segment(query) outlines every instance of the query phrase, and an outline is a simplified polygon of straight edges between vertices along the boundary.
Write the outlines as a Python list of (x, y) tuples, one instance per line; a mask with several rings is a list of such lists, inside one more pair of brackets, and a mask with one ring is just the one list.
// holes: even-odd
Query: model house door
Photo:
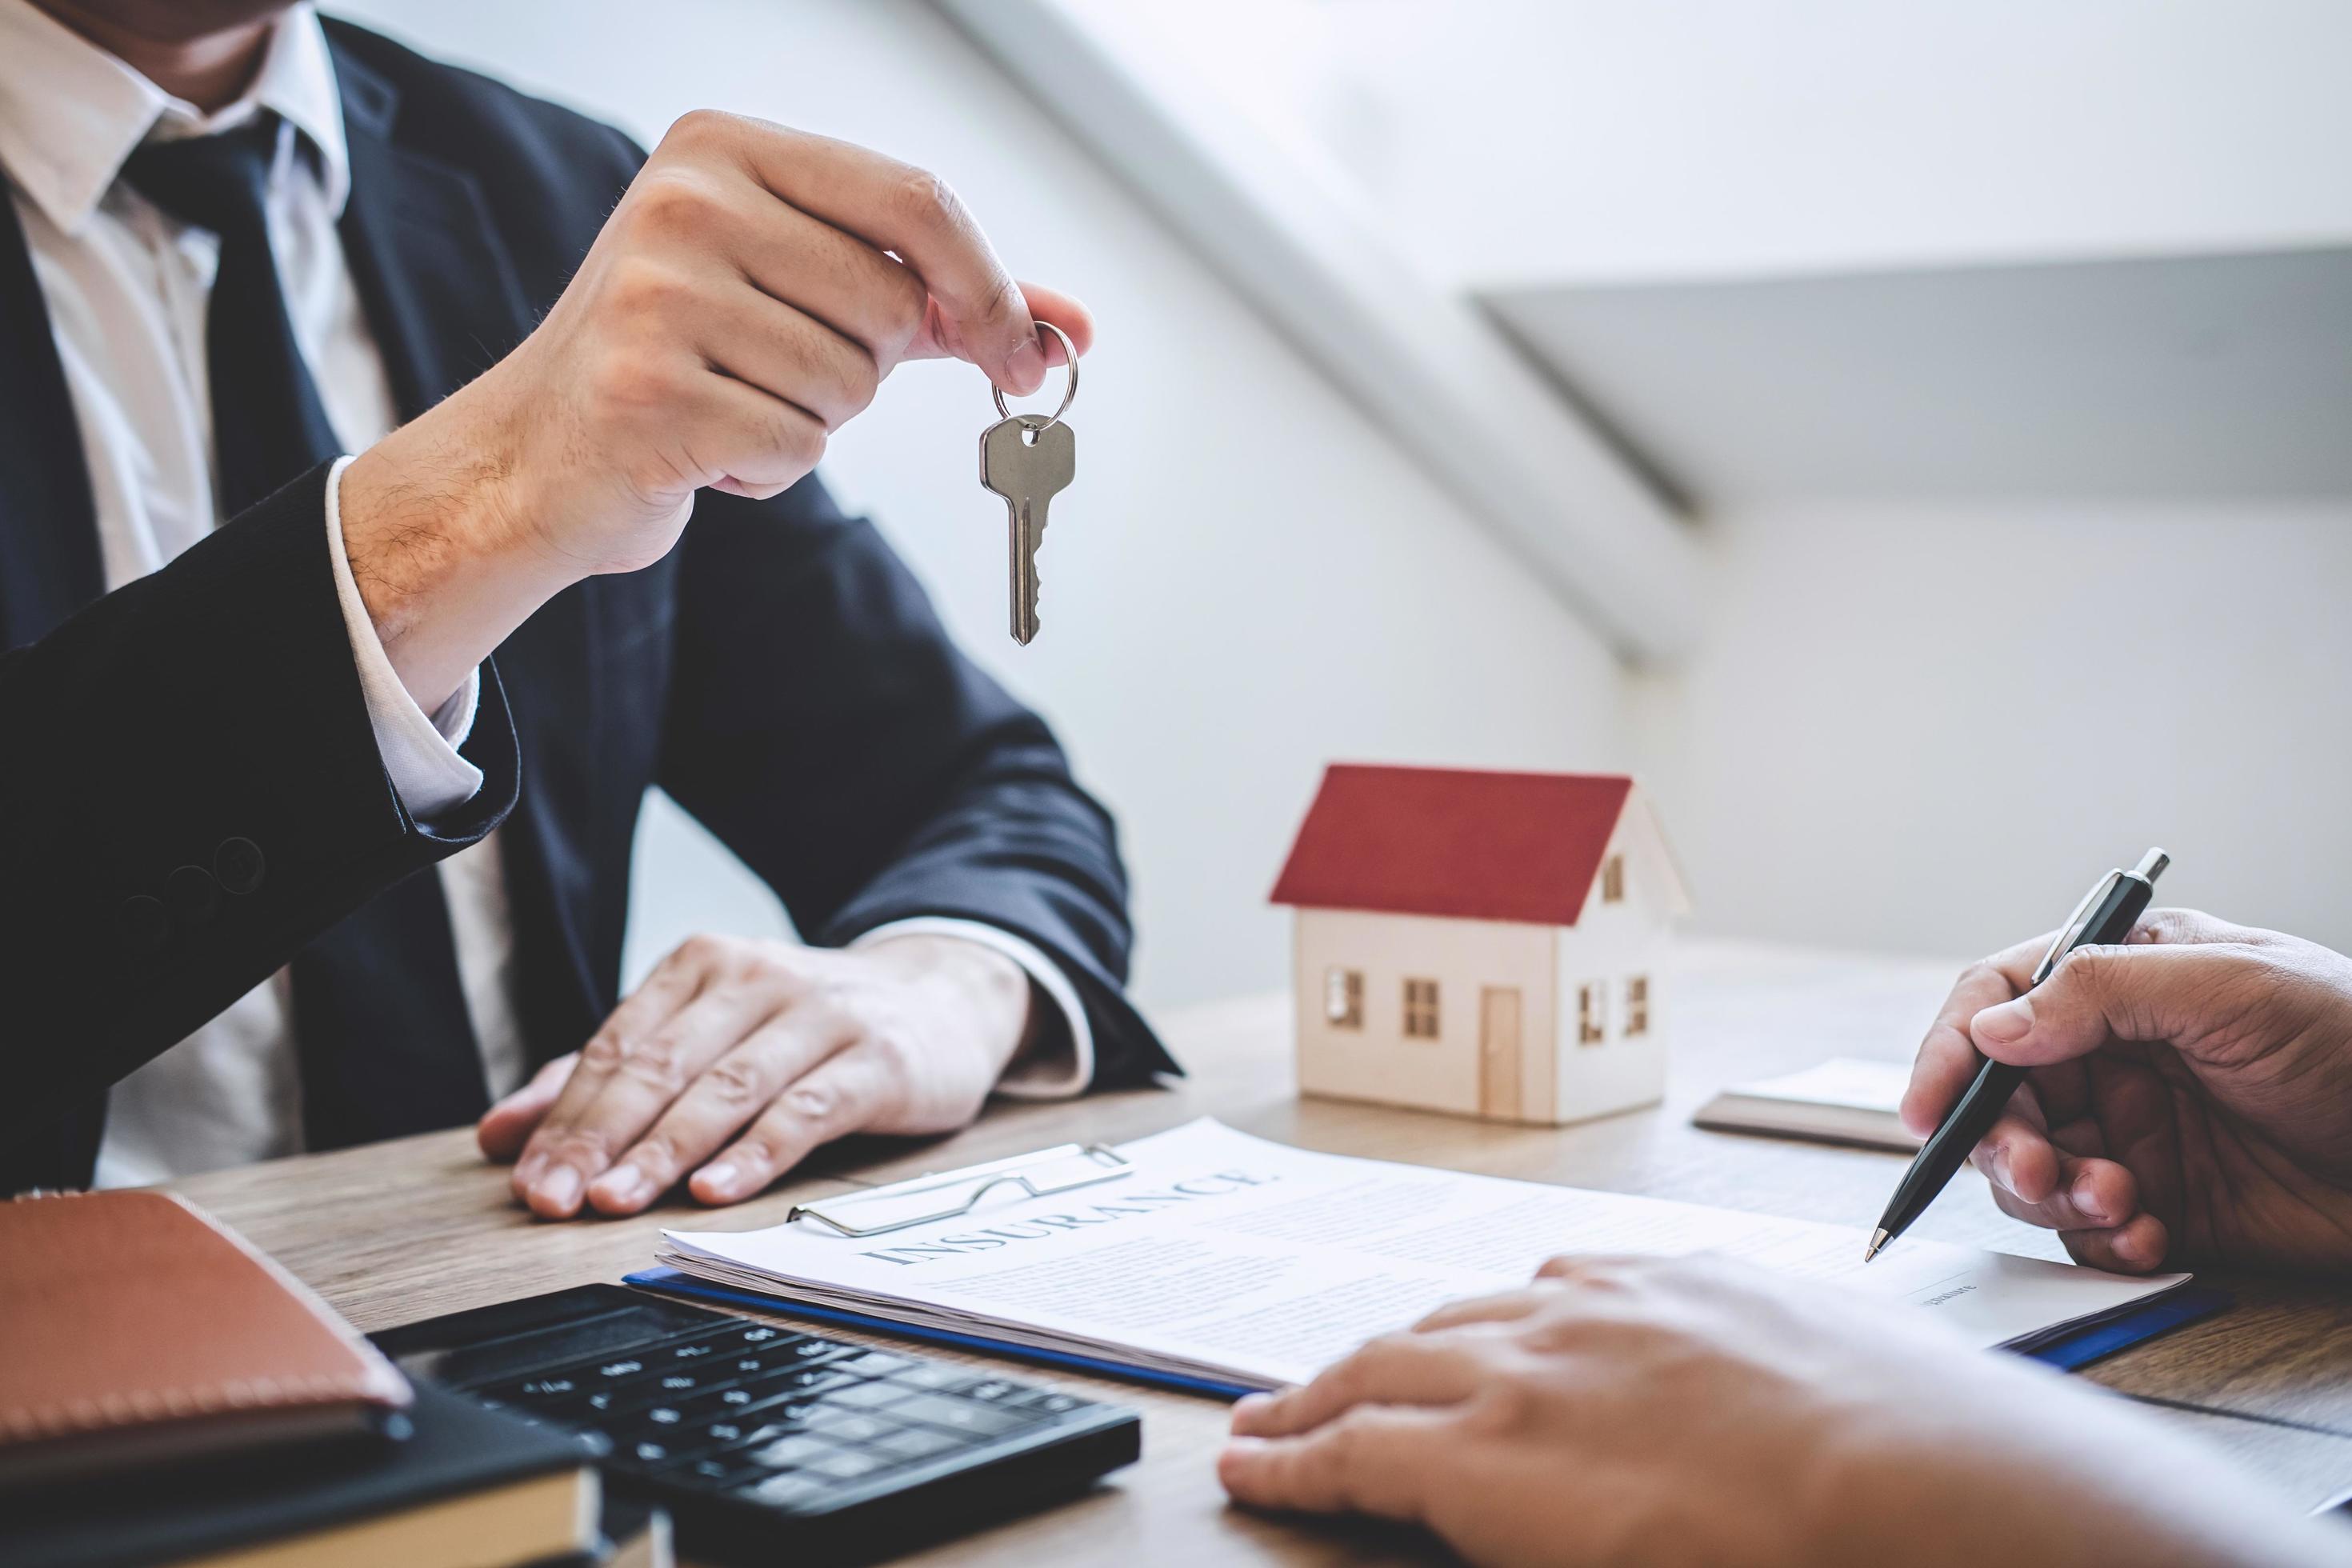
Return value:
[(1481, 1115), (1501, 1118), (1518, 1118), (1521, 1114), (1521, 994), (1516, 987), (1486, 987), (1481, 992)]

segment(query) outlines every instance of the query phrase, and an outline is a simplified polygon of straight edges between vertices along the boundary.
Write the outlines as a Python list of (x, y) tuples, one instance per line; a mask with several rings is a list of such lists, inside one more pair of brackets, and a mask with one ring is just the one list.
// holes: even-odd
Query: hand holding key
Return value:
[[(830, 434), (863, 410), (893, 367), (908, 359), (950, 354), (975, 363), (1003, 389), (1024, 395), (1043, 384), (1055, 357), (1087, 348), (1092, 323), (1075, 300), (1014, 282), (967, 208), (937, 176), (863, 149), (747, 118), (703, 112), (679, 120), (628, 189), (561, 298), (521, 347), (457, 393), (354, 461), (342, 480), (341, 518), (354, 574), (394, 670), (429, 712), (543, 599), (586, 574), (635, 570), (668, 552), (703, 486), (759, 499), (780, 492), (814, 467)], [(1034, 322), (1043, 317), (1066, 330), (1041, 343)]]
[(1062, 417), (1076, 397), (1078, 375), (1076, 347), (1059, 328), (1040, 320), (1038, 326), (1062, 342), (1068, 377), (1062, 401), (1052, 416), (1010, 414), (1001, 389), (994, 390), (994, 401), (1003, 419), (983, 433), (981, 442), (981, 477), (983, 487), (1007, 501), (1012, 637), (1024, 647), (1034, 639), (1039, 626), (1036, 552), (1041, 546), (1051, 499), (1072, 482), (1075, 471), (1075, 436)]

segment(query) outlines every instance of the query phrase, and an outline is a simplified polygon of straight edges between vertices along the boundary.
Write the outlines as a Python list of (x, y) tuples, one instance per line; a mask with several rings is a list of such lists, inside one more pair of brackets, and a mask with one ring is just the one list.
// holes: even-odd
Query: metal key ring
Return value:
[[(1033, 428), (1033, 434), (1050, 428), (1058, 422), (1075, 400), (1078, 381), (1078, 358), (1070, 337), (1057, 326), (1041, 319), (1034, 323), (1039, 330), (1052, 332), (1061, 342), (1066, 353), (1066, 383), (1064, 395), (1053, 416)], [(1003, 389), (992, 384), (992, 395), (1000, 416), (1005, 418), (1013, 417)]]

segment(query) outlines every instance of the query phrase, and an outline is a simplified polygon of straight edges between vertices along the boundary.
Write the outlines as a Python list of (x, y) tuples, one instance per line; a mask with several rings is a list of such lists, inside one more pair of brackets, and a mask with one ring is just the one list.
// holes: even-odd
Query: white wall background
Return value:
[[(975, 437), (993, 415), (978, 372), (940, 363), (902, 369), (870, 412), (837, 438), (824, 472), (852, 503), (871, 510), (924, 578), (964, 646), (1056, 722), (1084, 779), (1120, 814), (1135, 882), (1141, 999), (1160, 1004), (1272, 987), (1285, 976), (1286, 923), (1264, 900), (1321, 765), (1334, 756), (1551, 767), (1623, 767), (1629, 757), (1617, 673), (1600, 646), (1092, 163), (925, 6), (902, 0), (360, 0), (333, 8), (425, 47), (598, 112), (650, 142), (680, 112), (705, 104), (750, 112), (875, 146), (944, 174), (980, 216), (1014, 270), (1075, 289), (1097, 311), (1103, 331), (1071, 419), (1079, 435), (1078, 481), (1057, 502), (1042, 564), (1044, 634), (1025, 651), (1005, 638), (1003, 508), (974, 481)], [(782, 930), (773, 903), (674, 808), (657, 805), (641, 837), (631, 973), (693, 930)]]
[(1894, 502), (1815, 500), (1732, 510), (1710, 519), (1714, 572), (1706, 644), (1679, 673), (1637, 681), (1641, 760), (1693, 882), (1701, 930), (1926, 953), (1974, 954), (2054, 925), (2096, 872), (2160, 843), (2175, 855), (2161, 897), (2245, 922), (2291, 930), (2351, 952), (2352, 784), (2352, 506), (2172, 509), (2062, 504), (1937, 509)]

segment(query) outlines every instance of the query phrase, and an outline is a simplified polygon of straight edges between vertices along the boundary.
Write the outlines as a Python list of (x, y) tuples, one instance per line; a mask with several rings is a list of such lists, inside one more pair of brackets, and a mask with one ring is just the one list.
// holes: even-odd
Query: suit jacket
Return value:
[[(507, 824), (499, 840), (515, 931), (519, 1017), (534, 1063), (577, 1047), (616, 1001), (632, 838), (644, 791), (661, 784), (777, 890), (802, 932), (824, 944), (920, 913), (972, 918), (1016, 932), (1060, 962), (1079, 990), (1097, 1044), (1097, 1083), (1131, 1082), (1175, 1067), (1121, 994), (1130, 935), (1113, 822), (1074, 782), (1050, 731), (951, 647), (917, 583), (866, 521), (842, 514), (814, 477), (767, 503), (704, 492), (677, 549), (643, 573), (587, 580), (553, 598), (495, 654), (466, 752), (487, 779), (472, 803), (429, 826), (406, 816), (382, 769), (337, 605), (323, 531), (323, 468), (229, 521), (161, 572), (105, 595), (86, 464), (42, 300), (11, 205), (0, 201), (0, 1191), (87, 1183), (102, 1131), (106, 1088), (209, 1018), (383, 889)], [(517, 344), (558, 295), (644, 156), (622, 133), (344, 24), (329, 22), (352, 163), (341, 239), (405, 418), (427, 409)]]

